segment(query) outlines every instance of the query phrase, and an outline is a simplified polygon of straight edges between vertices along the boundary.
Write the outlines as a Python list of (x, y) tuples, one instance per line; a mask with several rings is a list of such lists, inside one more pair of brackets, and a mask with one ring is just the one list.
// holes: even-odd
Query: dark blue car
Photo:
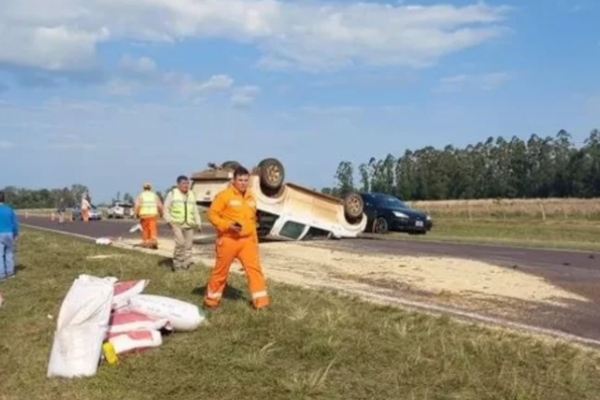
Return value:
[(433, 223), (431, 218), (424, 212), (413, 209), (395, 196), (382, 193), (371, 192), (369, 193), (360, 193), (364, 203), (364, 212), (367, 216), (367, 226), (364, 232), (384, 234), (391, 231), (400, 232), (406, 232), (410, 234), (425, 234), (432, 229)]

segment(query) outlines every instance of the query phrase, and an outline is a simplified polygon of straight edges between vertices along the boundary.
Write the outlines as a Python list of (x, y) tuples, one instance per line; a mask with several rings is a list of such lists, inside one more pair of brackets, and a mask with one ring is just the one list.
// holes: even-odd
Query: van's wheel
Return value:
[(282, 164), (279, 160), (272, 158), (262, 160), (259, 164), (260, 172), (259, 171), (260, 182), (266, 189), (273, 190), (278, 190), (283, 184), (285, 177), (285, 173), (284, 168)]
[(346, 217), (349, 222), (358, 220), (363, 214), (364, 208), (364, 202), (361, 196), (358, 193), (352, 192), (347, 194), (343, 198), (343, 202), (344, 212)]
[(373, 224), (373, 233), (380, 234), (384, 234), (388, 233), (389, 229), (388, 224), (386, 219), (382, 217), (377, 217), (379, 218), (376, 218)]
[(222, 162), (221, 168), (224, 169), (229, 169), (234, 170), (242, 165), (239, 162), (235, 161), (227, 161), (223, 163)]

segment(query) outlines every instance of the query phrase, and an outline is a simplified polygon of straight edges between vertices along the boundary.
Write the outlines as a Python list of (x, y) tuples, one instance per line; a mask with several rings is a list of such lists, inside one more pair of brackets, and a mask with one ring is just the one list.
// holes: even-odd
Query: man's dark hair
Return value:
[(182, 182), (182, 181), (186, 181), (189, 179), (186, 176), (182, 175), (181, 175), (177, 178), (177, 182), (178, 184)]
[(5, 193), (4, 191), (0, 191), (0, 203), (4, 203), (5, 201)]
[(243, 166), (239, 166), (235, 168), (233, 175), (234, 178), (236, 178), (239, 176), (249, 175), (249, 171), (244, 167)]

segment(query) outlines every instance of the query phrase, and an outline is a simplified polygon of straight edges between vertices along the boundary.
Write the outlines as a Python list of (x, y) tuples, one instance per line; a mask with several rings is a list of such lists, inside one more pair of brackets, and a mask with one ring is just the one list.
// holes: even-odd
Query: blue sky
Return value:
[(466, 0), (395, 2), (231, 0), (1, 0), (0, 28), (0, 186), (61, 187), (77, 182), (89, 185), (94, 200), (108, 200), (118, 191), (136, 193), (146, 179), (161, 189), (170, 185), (179, 174), (190, 174), (212, 162), (234, 159), (250, 166), (266, 157), (278, 157), (286, 166), (288, 179), (312, 187), (331, 186), (338, 161), (366, 162), (371, 156), (400, 155), (408, 148), (452, 144), (459, 147), (497, 135), (527, 137), (533, 132), (545, 136), (566, 128), (580, 144), (592, 128), (600, 128), (600, 4), (595, 0), (516, 0), (478, 2)]

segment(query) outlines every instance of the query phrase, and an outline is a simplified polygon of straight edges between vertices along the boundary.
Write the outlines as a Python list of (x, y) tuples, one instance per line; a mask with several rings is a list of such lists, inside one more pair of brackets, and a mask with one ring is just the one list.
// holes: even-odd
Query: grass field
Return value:
[(575, 219), (600, 220), (600, 198), (585, 199), (573, 198), (562, 199), (558, 198), (550, 198), (546, 199), (497, 199), (463, 200), (423, 201), (407, 202), (412, 206), (418, 209), (426, 211), (434, 217), (453, 218), (459, 217), (472, 220), (496, 218), (505, 220), (523, 218), (545, 220), (570, 220)]
[[(170, 296), (200, 304), (201, 298), (193, 289), (205, 281), (207, 269), (203, 268), (184, 274), (173, 274), (159, 265), (159, 257), (104, 247), (25, 229), (18, 250), (18, 262), (23, 266), (16, 278), (0, 285), (5, 302), (0, 311), (0, 400), (33, 399), (156, 399), (171, 398), (181, 400), (204, 398), (233, 399), (349, 399), (573, 400), (597, 399), (600, 392), (600, 361), (598, 353), (496, 330), (481, 328), (441, 318), (374, 305), (324, 292), (317, 292), (276, 284), (269, 286), (274, 306), (265, 313), (253, 313), (239, 297), (226, 299), (220, 312), (209, 316), (210, 324), (190, 333), (178, 333), (166, 338), (162, 346), (142, 354), (123, 357), (116, 367), (101, 365), (95, 377), (78, 380), (50, 380), (45, 377), (55, 321), (62, 299), (78, 274), (111, 275), (123, 279), (148, 278), (152, 281), (146, 292)], [(231, 275), (232, 287), (244, 290), (242, 277)], [(114, 258), (96, 259), (87, 258), (99, 254), (115, 254)]]
[(461, 218), (439, 217), (434, 220), (435, 226), (426, 236), (410, 237), (406, 234), (394, 233), (388, 235), (390, 239), (399, 238), (410, 240), (427, 240), (521, 246), (526, 247), (567, 249), (600, 251), (600, 226), (598, 222), (582, 220), (567, 221), (561, 220), (548, 220), (544, 221), (530, 218), (504, 220), (495, 218), (479, 219), (471, 221)]
[(425, 237), (412, 237), (408, 238), (404, 235), (392, 234), (390, 238), (405, 238), (413, 240), (427, 240), (523, 246), (528, 247), (555, 248), (585, 250), (600, 250), (600, 243), (597, 239), (600, 235), (600, 199), (551, 199), (450, 200), (444, 201), (419, 201), (410, 203), (414, 208), (428, 212), (432, 216), (435, 225), (432, 231)]

